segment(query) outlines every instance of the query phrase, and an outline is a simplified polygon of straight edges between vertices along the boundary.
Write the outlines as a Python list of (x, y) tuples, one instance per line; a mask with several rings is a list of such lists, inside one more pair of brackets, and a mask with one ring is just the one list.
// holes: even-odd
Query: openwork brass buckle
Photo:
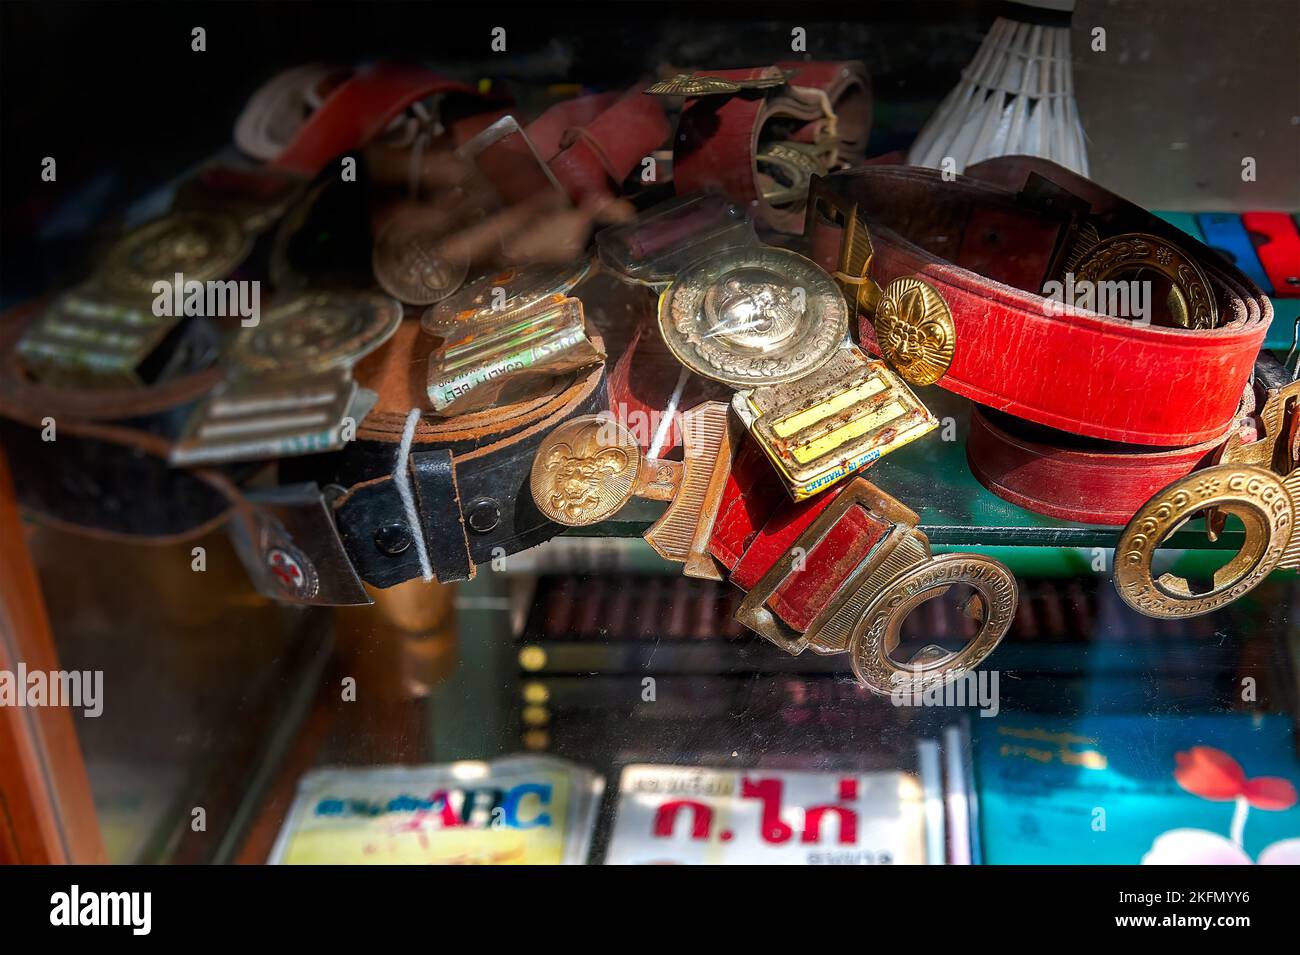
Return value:
[(1192, 257), (1175, 245), (1157, 237), (1141, 233), (1122, 233), (1102, 239), (1081, 254), (1073, 269), (1075, 283), (1099, 283), (1114, 280), (1117, 276), (1147, 270), (1157, 272), (1171, 282), (1168, 297), (1169, 321), (1173, 326), (1199, 330), (1216, 328), (1219, 322), (1218, 307), (1213, 290), (1203, 269)]
[[(912, 510), (862, 478), (854, 479), (800, 536), (793, 547), (776, 562), (743, 599), (735, 619), (793, 655), (808, 649), (820, 654), (849, 652), (856, 677), (876, 694), (889, 695), (897, 690), (922, 691), (929, 686), (946, 683), (982, 662), (1000, 642), (1015, 616), (1018, 590), (1012, 573), (1000, 562), (975, 554), (932, 555), (927, 536), (917, 529), (918, 517)], [(795, 574), (818, 571), (806, 568), (808, 557), (853, 508), (862, 508), (869, 520), (888, 529), (846, 578), (832, 599), (802, 634), (788, 625), (769, 609), (769, 601)], [(927, 600), (945, 594), (953, 584), (965, 584), (976, 592), (963, 609), (980, 624), (975, 638), (954, 654), (929, 646), (905, 663), (891, 657), (899, 643), (902, 623), (911, 611)]]
[[(1122, 532), (1116, 548), (1115, 584), (1123, 600), (1139, 612), (1155, 617), (1174, 618), (1198, 616), (1220, 609), (1252, 590), (1276, 568), (1300, 568), (1300, 540), (1294, 532), (1300, 509), (1300, 472), (1297, 468), (1296, 435), (1300, 382), (1281, 380), (1262, 359), (1257, 366), (1257, 378), (1264, 379), (1265, 401), (1258, 415), (1263, 436), (1254, 442), (1244, 442), (1239, 434), (1232, 434), (1223, 446), (1218, 463), (1169, 484), (1139, 509)], [(1215, 573), (1210, 591), (1194, 594), (1187, 580), (1167, 572), (1156, 578), (1152, 566), (1155, 549), (1194, 514), (1204, 511), (1210, 540), (1216, 539), (1228, 514), (1238, 517), (1244, 528), (1244, 544), (1236, 556)]]

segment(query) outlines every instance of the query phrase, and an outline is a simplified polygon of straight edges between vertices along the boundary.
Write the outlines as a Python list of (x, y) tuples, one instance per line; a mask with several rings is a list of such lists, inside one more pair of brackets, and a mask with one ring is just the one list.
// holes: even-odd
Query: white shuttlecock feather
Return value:
[(1089, 174), (1086, 147), (1073, 86), (1069, 27), (1031, 24), (998, 17), (957, 86), (950, 92), (909, 149), (908, 161), (915, 165), (943, 168), (945, 158), (951, 158), (958, 174), (970, 165), (992, 157), (1019, 154), (1045, 157), (1085, 176)]

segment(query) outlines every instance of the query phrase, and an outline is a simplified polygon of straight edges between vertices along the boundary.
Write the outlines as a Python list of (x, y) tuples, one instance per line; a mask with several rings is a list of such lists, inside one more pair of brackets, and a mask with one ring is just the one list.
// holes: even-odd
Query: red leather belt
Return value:
[[(619, 185), (645, 157), (667, 140), (671, 133), (663, 108), (654, 98), (642, 96), (636, 91), (602, 93), (578, 97), (554, 105), (526, 127), (525, 132), (533, 149), (574, 203), (581, 204), (606, 199), (617, 194)], [(498, 111), (468, 119), (453, 128), (458, 141), (466, 141), (509, 112)]]
[(1065, 520), (1112, 526), (1122, 526), (1155, 492), (1210, 462), (1224, 441), (1217, 439), (1178, 449), (1143, 448), (1088, 439), (1046, 429), (990, 409), (972, 406), (970, 429), (966, 447), (969, 466), (977, 480), (1000, 497), (1023, 508)]
[(458, 93), (475, 97), (481, 96), (473, 87), (441, 77), (422, 67), (384, 64), (361, 70), (335, 88), (316, 111), (309, 116), (284, 150), (272, 161), (271, 166), (310, 177), (320, 172), (328, 162), (369, 142), (385, 130), (391, 121), (414, 103), (438, 94)]
[(680, 413), (704, 401), (728, 399), (731, 392), (725, 385), (707, 380), (686, 370), (666, 348), (656, 329), (639, 322), (632, 340), (617, 361), (609, 376), (610, 410), (640, 444), (655, 456), (666, 454), (682, 444)]
[[(998, 562), (975, 554), (932, 555), (915, 513), (860, 477), (798, 503), (791, 500), (762, 449), (747, 437), (729, 457), (726, 480), (715, 500), (705, 494), (696, 504), (708, 523), (707, 552), (718, 564), (705, 574), (687, 564), (688, 575), (718, 577), (718, 569), (746, 593), (735, 618), (787, 652), (848, 653), (855, 675), (876, 693), (913, 692), (947, 681), (979, 664), (995, 648), (1015, 615), (1018, 591), (1009, 570)], [(966, 646), (954, 656), (929, 646), (909, 661), (895, 658), (902, 621), (920, 604), (947, 591), (955, 584), (971, 587), (978, 596), (966, 607)], [(659, 371), (660, 386), (631, 396), (627, 371), (620, 362), (610, 378), (610, 407), (634, 436), (633, 422), (623, 416), (648, 405), (660, 414), (680, 416), (665, 400), (663, 380), (673, 377), (669, 368)], [(671, 447), (659, 442), (655, 456)], [(684, 458), (692, 457), (688, 440)]]
[[(813, 257), (859, 294), (860, 311), (867, 313), (884, 285), (879, 307), (859, 320), (863, 344), (885, 357), (913, 384), (934, 383), (987, 406), (1045, 426), (1092, 438), (1160, 447), (1182, 447), (1224, 438), (1272, 316), (1271, 302), (1244, 275), (1194, 240), (1128, 202), (1049, 161), (1010, 156), (971, 167), (971, 177), (948, 182), (936, 170), (876, 165), (834, 175), (817, 183), (818, 206), (807, 219)], [(1071, 268), (1109, 279), (1111, 262), (1168, 271), (1184, 278), (1190, 321), (1212, 327), (1168, 327), (1140, 324), (1045, 299), (1043, 285)], [(865, 273), (845, 274), (845, 209), (853, 211), (870, 238), (857, 258)]]
[[(918, 515), (859, 476), (819, 496), (792, 502), (776, 480), (762, 450), (748, 440), (734, 459), (709, 542), (709, 550), (737, 586), (747, 591), (736, 618), (788, 652), (848, 653), (856, 677), (878, 694), (912, 693), (950, 681), (980, 663), (994, 650), (1016, 615), (1017, 586), (1009, 570), (999, 562), (976, 554), (932, 555), (927, 537), (917, 530)], [(954, 584), (971, 588), (976, 595), (964, 605), (967, 644), (953, 655), (929, 645), (907, 660), (896, 655), (904, 619), (923, 602), (947, 593)]]
[(767, 128), (782, 121), (792, 127), (781, 135), (786, 141), (808, 145), (831, 140), (826, 162), (852, 162), (862, 157), (870, 128), (871, 110), (869, 79), (861, 62), (789, 62), (770, 67), (709, 71), (708, 79), (750, 82), (786, 76), (786, 83), (769, 89), (749, 89), (733, 95), (709, 95), (687, 100), (683, 106), (674, 146), (673, 173), (677, 195), (715, 189), (753, 211), (756, 218), (781, 231), (798, 232), (803, 220), (803, 202), (780, 209), (766, 202), (757, 157), (761, 139), (771, 134)]

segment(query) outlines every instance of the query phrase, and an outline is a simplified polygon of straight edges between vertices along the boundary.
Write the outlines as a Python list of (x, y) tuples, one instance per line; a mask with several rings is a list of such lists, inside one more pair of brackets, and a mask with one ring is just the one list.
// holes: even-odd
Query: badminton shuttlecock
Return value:
[(1020, 154), (1044, 157), (1085, 176), (1089, 175), (1086, 147), (1074, 94), (1069, 25), (1045, 25), (998, 17), (956, 87), (950, 92), (909, 149), (908, 161), (915, 165), (946, 168), (960, 173), (968, 166), (991, 157)]

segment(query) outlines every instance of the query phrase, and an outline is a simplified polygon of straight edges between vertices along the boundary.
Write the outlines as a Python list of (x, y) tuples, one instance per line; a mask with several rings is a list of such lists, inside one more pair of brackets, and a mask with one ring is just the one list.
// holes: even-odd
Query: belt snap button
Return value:
[(501, 517), (500, 507), (496, 501), (490, 498), (479, 498), (469, 503), (466, 512), (467, 525), (475, 532), (483, 534), (489, 533), (499, 525)]

